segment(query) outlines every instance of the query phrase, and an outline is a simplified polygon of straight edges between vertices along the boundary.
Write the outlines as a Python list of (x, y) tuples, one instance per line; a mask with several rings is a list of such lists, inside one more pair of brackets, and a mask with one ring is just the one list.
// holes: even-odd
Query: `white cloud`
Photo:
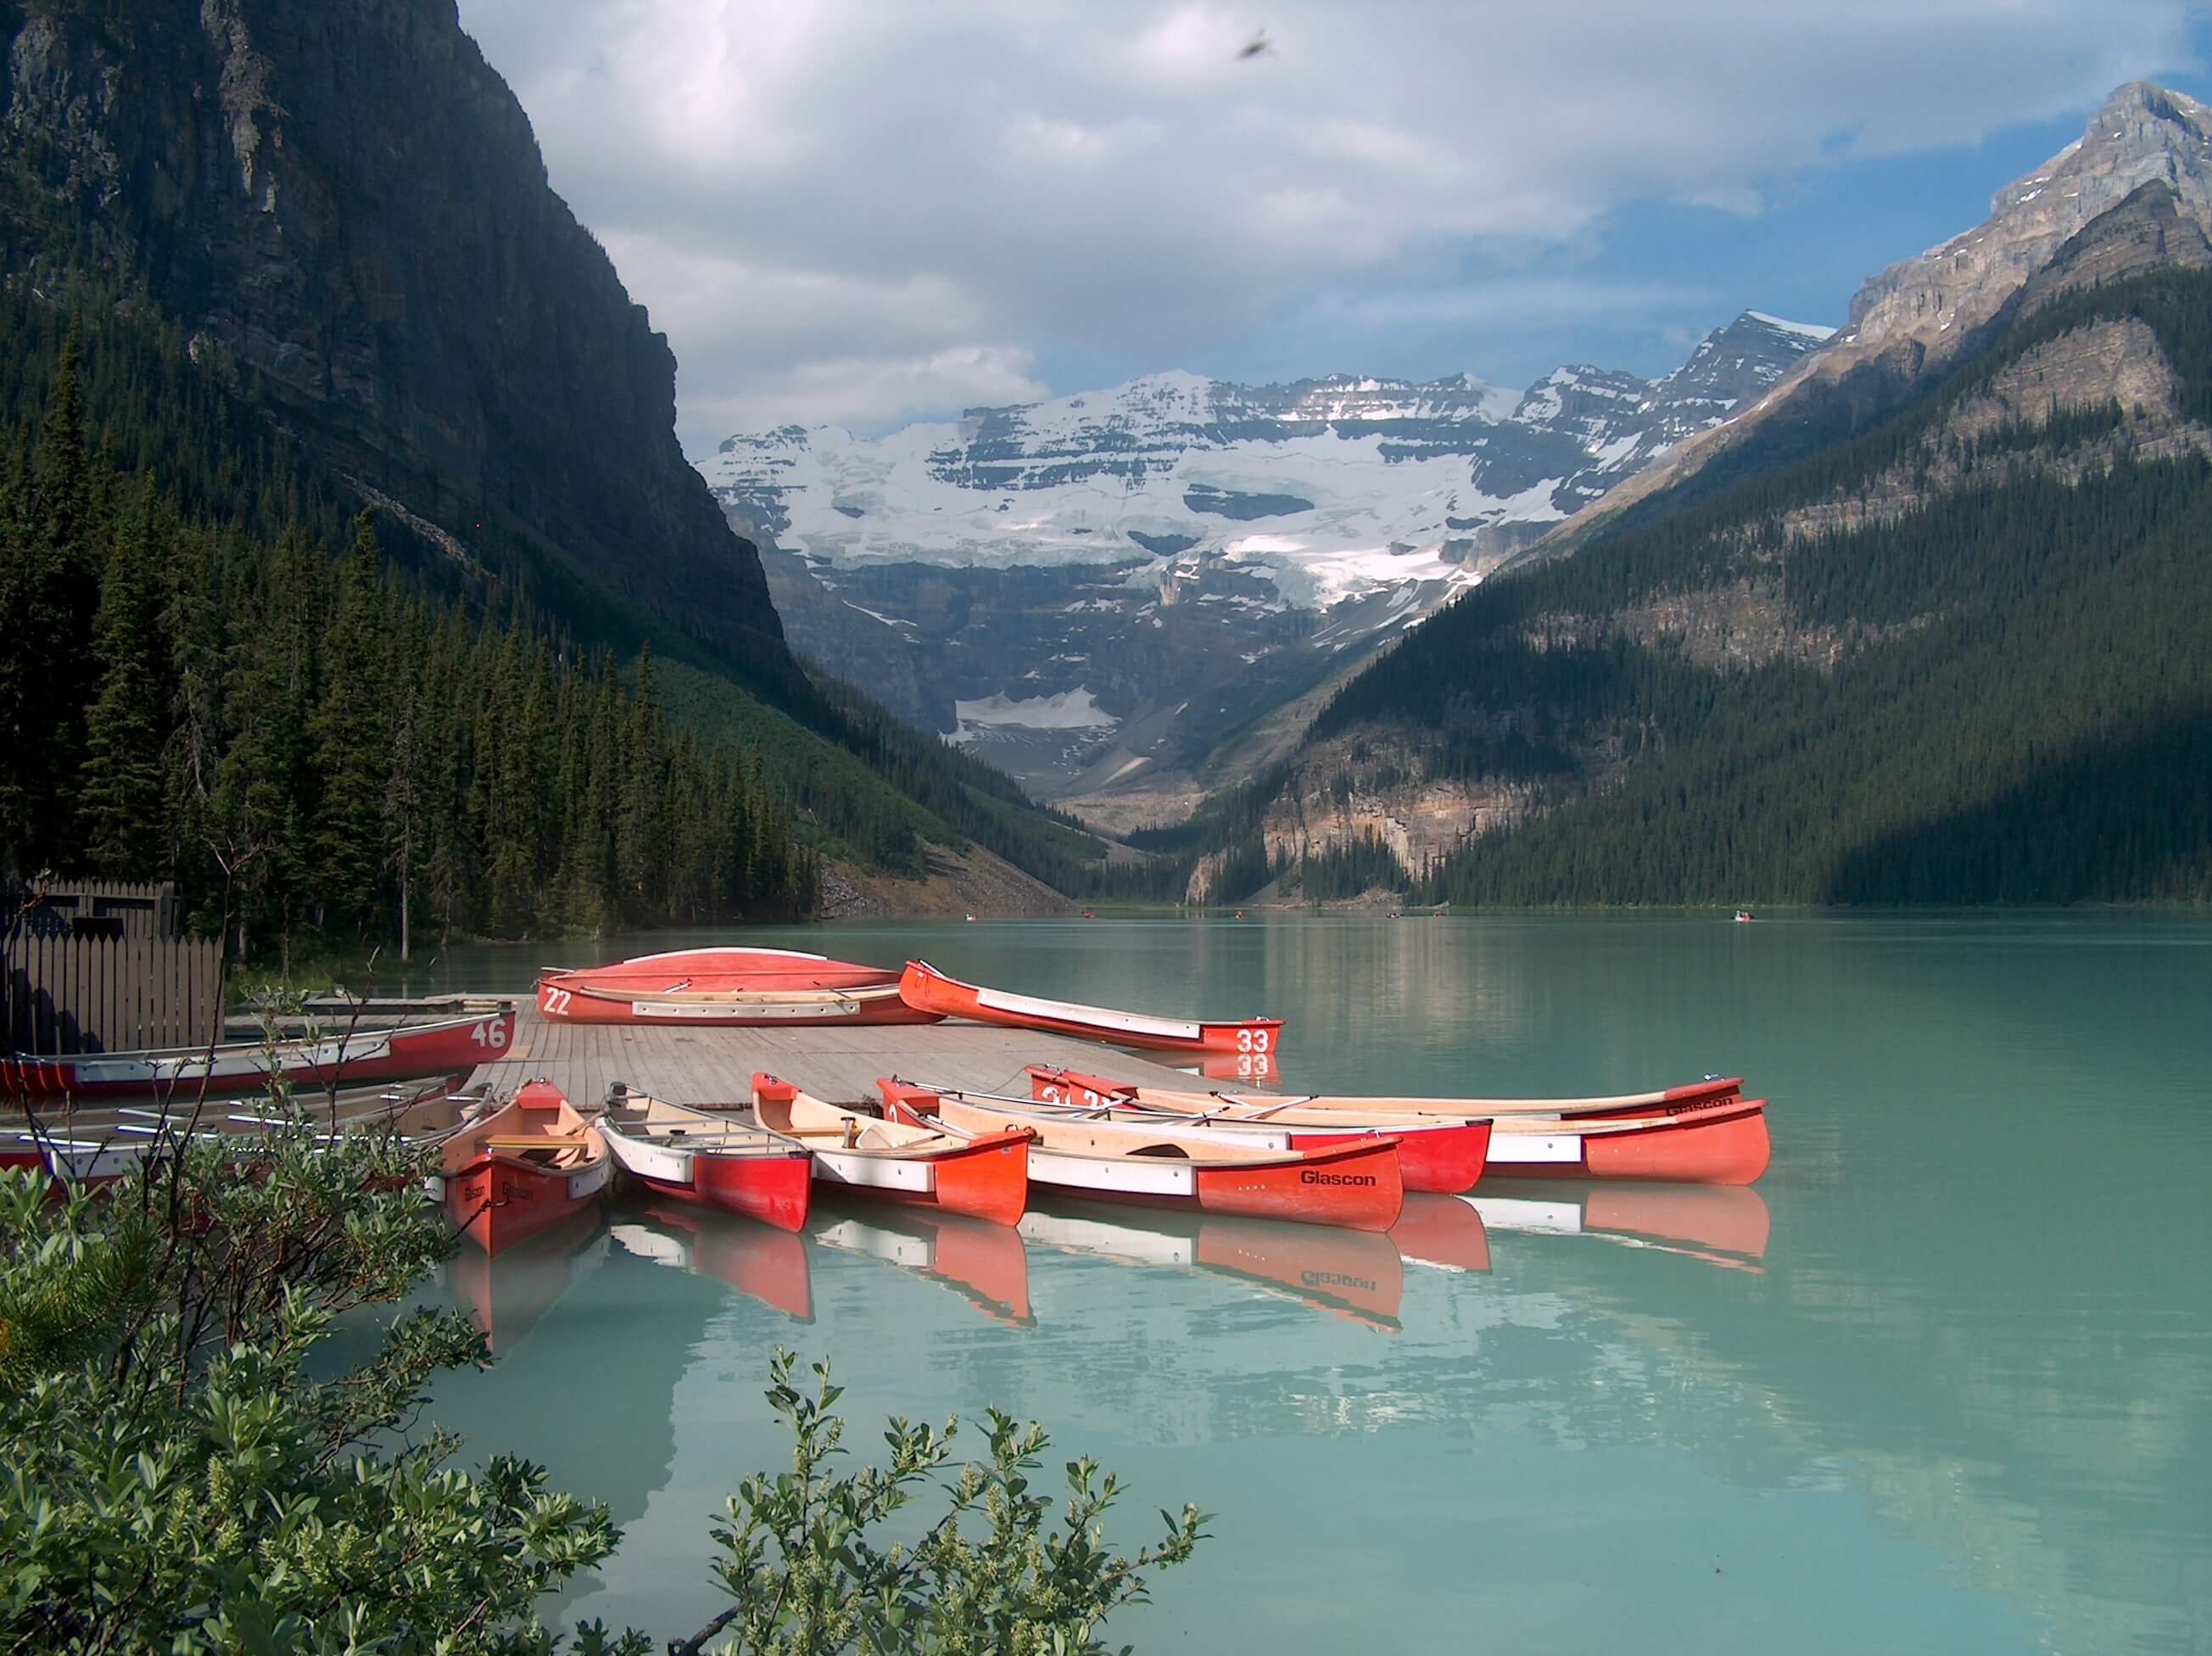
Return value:
[(968, 344), (918, 356), (858, 356), (806, 361), (764, 372), (757, 381), (732, 394), (711, 389), (685, 399), (684, 422), (691, 452), (704, 452), (730, 432), (762, 430), (784, 423), (843, 425), (865, 430), (884, 429), (946, 410), (1033, 401), (1048, 395), (1048, 387), (1030, 375), (1031, 354), (1025, 347)]
[[(2005, 125), (2089, 107), (2121, 80), (2191, 65), (2188, 8), (2174, 0), (2105, 0), (2090, 22), (2079, 0), (1864, 0), (1853, 6), (1775, 6), (1771, 0), (1567, 0), (1539, 8), (1271, 0), (1264, 17), (1203, 3), (974, 0), (964, 4), (855, 0), (463, 0), (462, 16), (532, 114), (556, 185), (605, 242), (683, 360), (687, 439), (732, 409), (868, 423), (928, 390), (1031, 381), (1037, 362), (1084, 356), (1182, 366), (1299, 316), (1403, 300), (1449, 308), (1469, 264), (1504, 247), (1569, 262), (1600, 216), (1621, 203), (1658, 197), (1748, 212), (1803, 167), (1972, 141)], [(1262, 20), (1274, 48), (1247, 61), (1237, 54)], [(932, 366), (968, 350), (970, 366)]]

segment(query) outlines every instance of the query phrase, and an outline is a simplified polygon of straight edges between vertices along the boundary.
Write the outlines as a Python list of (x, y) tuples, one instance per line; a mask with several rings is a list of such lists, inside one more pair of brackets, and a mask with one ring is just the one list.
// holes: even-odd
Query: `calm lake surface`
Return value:
[[(1059, 1460), (1088, 1452), (1125, 1477), (1115, 1538), (1133, 1546), (1186, 1499), (1217, 1514), (1213, 1542), (1109, 1630), (1144, 1650), (1698, 1652), (2212, 1651), (2211, 922), (2195, 917), (1547, 916), (1110, 920), (755, 929), (741, 939), (895, 965), (909, 953), (1002, 986), (1164, 1012), (1286, 1016), (1285, 1084), (1300, 1088), (1545, 1094), (1617, 1092), (1735, 1072), (1772, 1102), (1775, 1163), (1753, 1192), (1484, 1184), (1479, 1225), (1465, 1204), (1432, 1197), (1389, 1240), (1296, 1227), (1184, 1227), (1111, 1209), (1035, 1215), (1018, 1234), (829, 1208), (799, 1238), (680, 1209), (612, 1208), (596, 1229), (453, 1264), (441, 1289), (489, 1321), (501, 1364), (442, 1381), (428, 1414), (474, 1442), (543, 1460), (558, 1484), (609, 1503), (627, 1540), (562, 1612), (687, 1635), (722, 1603), (707, 1579), (708, 1523), (744, 1474), (787, 1460), (761, 1392), (774, 1346), (832, 1359), (856, 1451), (872, 1452), (882, 1416), (979, 1418), (991, 1403), (1048, 1425)], [(523, 989), (548, 948), (459, 950), (410, 985)], [(659, 934), (564, 953), (608, 959), (702, 940)]]

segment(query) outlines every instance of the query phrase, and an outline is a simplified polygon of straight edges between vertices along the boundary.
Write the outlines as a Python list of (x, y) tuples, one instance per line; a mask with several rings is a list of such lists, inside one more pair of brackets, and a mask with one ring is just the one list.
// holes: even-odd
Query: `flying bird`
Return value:
[(1248, 60), (1273, 51), (1273, 46), (1263, 29), (1255, 33), (1252, 39), (1237, 53), (1237, 61)]

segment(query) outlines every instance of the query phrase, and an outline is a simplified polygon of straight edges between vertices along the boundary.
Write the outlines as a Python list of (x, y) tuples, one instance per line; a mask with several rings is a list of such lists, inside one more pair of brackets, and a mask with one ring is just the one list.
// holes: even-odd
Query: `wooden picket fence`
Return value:
[(48, 932), (65, 928), (89, 935), (171, 937), (178, 932), (174, 882), (136, 883), (90, 880), (71, 880), (32, 886), (20, 881), (0, 882), (0, 893), (8, 916), (19, 916), (35, 929)]
[(15, 887), (0, 926), (0, 1050), (55, 1056), (204, 1043), (221, 1020), (221, 945), (213, 941), (175, 937), (173, 887), (73, 881), (35, 896)]

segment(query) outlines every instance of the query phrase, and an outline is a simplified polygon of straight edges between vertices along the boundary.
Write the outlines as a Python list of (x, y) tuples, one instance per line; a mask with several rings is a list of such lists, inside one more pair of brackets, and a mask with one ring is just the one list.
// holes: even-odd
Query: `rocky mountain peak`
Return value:
[(806, 654), (838, 663), (897, 710), (969, 746), (1046, 794), (1158, 772), (1221, 734), (1297, 697), (1356, 651), (1407, 628), (1557, 521), (1781, 378), (1827, 331), (1745, 314), (1710, 338), (1681, 368), (1661, 380), (1585, 365), (1560, 367), (1518, 393), (1464, 372), (1421, 381), (1343, 373), (1252, 386), (1173, 371), (1029, 405), (981, 409), (868, 439), (831, 427), (734, 435), (701, 468), (733, 521), (773, 536), (769, 580), (793, 640)]
[(1995, 192), (1988, 221), (1869, 280), (1854, 300), (1839, 342), (1879, 350), (1906, 340), (1945, 355), (1967, 331), (1989, 319), (2074, 236), (2146, 184), (2161, 182), (2172, 190), (2181, 214), (2201, 226), (2212, 227), (2212, 107), (2146, 81), (2121, 86), (2088, 122), (2083, 135), (2037, 168)]

